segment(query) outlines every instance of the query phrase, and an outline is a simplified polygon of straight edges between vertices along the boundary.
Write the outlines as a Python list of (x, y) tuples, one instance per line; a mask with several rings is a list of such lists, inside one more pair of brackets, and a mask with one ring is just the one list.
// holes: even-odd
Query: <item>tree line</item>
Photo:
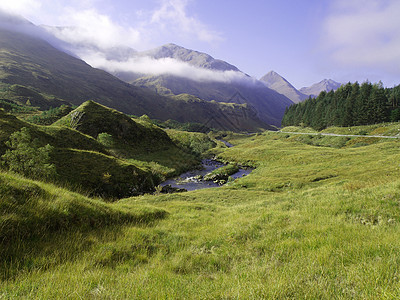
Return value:
[(400, 85), (390, 88), (384, 88), (381, 82), (373, 84), (369, 82), (365, 82), (360, 85), (358, 82), (352, 84), (349, 82), (335, 91), (325, 92), (321, 92), (317, 98), (310, 98), (304, 101), (286, 108), (282, 122), (282, 126), (304, 126), (311, 127), (317, 130), (321, 130), (330, 126), (341, 126), (345, 127), (350, 126), (367, 125), (391, 121), (391, 122), (400, 121)]

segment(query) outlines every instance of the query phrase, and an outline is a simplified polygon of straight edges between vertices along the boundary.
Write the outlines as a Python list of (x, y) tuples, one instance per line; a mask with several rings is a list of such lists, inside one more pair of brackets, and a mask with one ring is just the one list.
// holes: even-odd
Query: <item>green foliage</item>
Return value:
[(103, 133), (99, 133), (97, 137), (97, 141), (104, 146), (110, 148), (108, 147), (112, 147), (114, 144), (113, 138), (112, 135), (104, 132)]
[(5, 143), (10, 149), (1, 157), (2, 161), (8, 168), (12, 172), (18, 173), (31, 178), (42, 179), (49, 179), (56, 176), (55, 165), (50, 163), (50, 156), (54, 150), (54, 147), (48, 144), (42, 147), (40, 147), (37, 139), (32, 139), (29, 128), (24, 127), (19, 131), (15, 132), (10, 136), (10, 140)]
[(48, 109), (50, 110), (42, 111), (40, 115), (36, 115), (30, 116), (25, 120), (27, 121), (34, 124), (45, 125), (49, 125), (55, 122), (59, 119), (68, 114), (72, 109), (72, 108), (66, 105), (61, 105), (60, 107), (52, 108)]
[(396, 122), (399, 118), (398, 114), (400, 95), (400, 85), (390, 89), (384, 89), (381, 83), (375, 84), (365, 82), (360, 86), (357, 82), (353, 84), (349, 83), (340, 87), (337, 91), (328, 93), (323, 92), (315, 99), (311, 98), (301, 103), (295, 104), (286, 109), (282, 122), (282, 126), (298, 126), (303, 125), (311, 127), (317, 130), (321, 130), (330, 126), (349, 126), (375, 124), (385, 122), (391, 120)]
[(200, 156), (216, 146), (216, 143), (209, 138), (206, 134), (202, 133), (187, 132), (169, 129), (170, 130), (165, 130), (174, 143), (184, 150), (197, 156)]
[(0, 108), (2, 108), (4, 109), (8, 112), (10, 112), (18, 114), (24, 114), (31, 113), (37, 110), (36, 108), (24, 105), (21, 105), (14, 102), (10, 100), (6, 99), (0, 99)]
[(239, 167), (235, 164), (229, 164), (225, 166), (224, 166), (213, 171), (205, 175), (203, 179), (207, 181), (227, 181), (230, 175), (232, 175), (239, 171)]
[(170, 120), (164, 121), (154, 120), (153, 123), (163, 128), (174, 129), (182, 131), (207, 133), (207, 132), (213, 130), (204, 124), (199, 123), (191, 122), (182, 123), (174, 120)]

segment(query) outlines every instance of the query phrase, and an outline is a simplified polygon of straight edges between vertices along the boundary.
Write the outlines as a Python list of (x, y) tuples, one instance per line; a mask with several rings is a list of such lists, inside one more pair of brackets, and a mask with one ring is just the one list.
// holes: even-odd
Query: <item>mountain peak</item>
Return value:
[(331, 79), (325, 79), (309, 87), (304, 87), (300, 89), (300, 92), (307, 95), (314, 97), (318, 96), (322, 91), (324, 91), (328, 92), (333, 90), (334, 91), (338, 89), (341, 85), (341, 83), (339, 83)]
[(272, 86), (278, 82), (284, 82), (290, 85), (291, 85), (286, 79), (276, 72), (272, 70), (269, 72), (261, 78), (259, 79), (262, 81), (270, 87), (271, 86)]
[(307, 98), (307, 96), (301, 93), (283, 77), (276, 72), (272, 70), (269, 72), (260, 79), (265, 85), (271, 89), (272, 89), (285, 96), (291, 100), (296, 103), (300, 102), (306, 98)]
[(197, 67), (216, 70), (223, 71), (233, 70), (234, 71), (240, 71), (238, 68), (222, 60), (216, 59), (209, 55), (205, 53), (185, 48), (181, 46), (177, 45), (173, 43), (169, 43), (159, 47), (146, 51), (140, 53), (141, 56), (148, 56), (154, 58), (154, 59), (171, 58), (184, 62)]

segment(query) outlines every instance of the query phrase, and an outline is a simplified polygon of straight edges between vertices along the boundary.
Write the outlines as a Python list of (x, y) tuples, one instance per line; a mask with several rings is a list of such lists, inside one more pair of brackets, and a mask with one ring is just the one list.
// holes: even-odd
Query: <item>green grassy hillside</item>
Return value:
[[(166, 216), (166, 211), (147, 206), (139, 205), (134, 208), (120, 205), (107, 204), (98, 199), (91, 199), (76, 193), (47, 184), (25, 179), (19, 176), (0, 172), (0, 271), (0, 280), (12, 277), (22, 271), (31, 271), (37, 269), (44, 269), (57, 265), (67, 257), (72, 258), (89, 247), (92, 242), (89, 236), (93, 231), (104, 234), (110, 229), (117, 230), (127, 224), (131, 224), (143, 226)], [(62, 248), (67, 247), (71, 250), (73, 245), (75, 253), (63, 253)], [(78, 234), (82, 237), (77, 239)]]
[(4, 273), (0, 288), (2, 298), (57, 298), (66, 296), (72, 298), (170, 298), (177, 299), (200, 298), (225, 299), (229, 298), (316, 299), (348, 298), (365, 299), (395, 299), (400, 297), (398, 275), (400, 271), (399, 253), (400, 249), (400, 193), (399, 140), (385, 140), (371, 145), (338, 148), (309, 145), (280, 133), (267, 132), (255, 135), (227, 135), (226, 139), (236, 146), (220, 152), (219, 157), (224, 160), (257, 167), (251, 174), (220, 188), (165, 195), (149, 195), (124, 199), (111, 205), (130, 212), (144, 205), (168, 212), (168, 216), (148, 226), (129, 224), (119, 227), (112, 237), (105, 225), (102, 232), (73, 231), (68, 233), (69, 242), (62, 247), (56, 244), (57, 240), (46, 240), (46, 257), (57, 257), (56, 262), (46, 264), (38, 250), (27, 252), (23, 259), (3, 260)]
[(87, 101), (69, 114), (56, 122), (54, 126), (63, 126), (75, 129), (94, 138), (107, 149), (109, 153), (116, 157), (127, 161), (142, 168), (150, 171), (153, 175), (153, 182), (157, 185), (161, 180), (173, 175), (177, 175), (184, 171), (199, 165), (199, 153), (194, 153), (190, 147), (182, 147), (178, 139), (172, 141), (166, 132), (153, 124), (145, 118), (139, 118), (133, 119), (122, 113), (106, 107), (92, 101)]
[(60, 125), (75, 129), (94, 138), (98, 138), (99, 134), (104, 133), (111, 135), (111, 142), (122, 147), (121, 143), (129, 146), (133, 152), (155, 152), (170, 147), (174, 145), (166, 133), (161, 129), (155, 126), (141, 122), (137, 122), (121, 112), (108, 108), (92, 101), (87, 101), (64, 117), (53, 124)]
[[(71, 189), (109, 198), (119, 198), (146, 192), (152, 192), (159, 183), (166, 178), (180, 173), (198, 165), (200, 161), (200, 155), (199, 148), (195, 150), (195, 145), (183, 145), (180, 141), (185, 139), (177, 137), (172, 141), (167, 133), (150, 122), (142, 119), (134, 120), (119, 112), (90, 101), (85, 103), (51, 126), (40, 126), (27, 123), (10, 114), (0, 111), (0, 155), (4, 154), (8, 148), (5, 143), (10, 138), (11, 134), (25, 127), (29, 129), (32, 140), (36, 139), (38, 146), (44, 146), (48, 144), (55, 148), (50, 155), (50, 163), (54, 164), (57, 175), (49, 179), (53, 182)], [(197, 134), (204, 137), (202, 141), (210, 141), (205, 134)]]

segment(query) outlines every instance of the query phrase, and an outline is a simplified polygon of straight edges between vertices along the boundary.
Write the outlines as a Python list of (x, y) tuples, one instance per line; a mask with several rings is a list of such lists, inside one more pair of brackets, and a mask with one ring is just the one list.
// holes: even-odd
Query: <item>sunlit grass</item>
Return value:
[[(232, 136), (229, 141), (237, 145), (219, 154), (222, 159), (258, 167), (252, 174), (221, 188), (201, 190), (186, 193), (154, 196), (149, 195), (125, 199), (109, 205), (111, 209), (133, 212), (145, 208), (168, 212), (165, 216), (149, 223), (125, 223), (84, 230), (75, 227), (64, 234), (68, 241), (57, 234), (43, 240), (36, 240), (38, 248), (47, 249), (41, 252), (37, 250), (27, 253), (24, 262), (27, 266), (13, 268), (27, 272), (15, 272), (13, 277), (5, 278), (0, 287), (0, 297), (7, 298), (148, 298), (152, 299), (285, 298), (299, 299), (310, 298), (387, 298), (391, 299), (400, 297), (399, 275), (400, 269), (400, 226), (400, 145), (398, 141), (388, 141), (368, 146), (353, 148), (316, 147), (282, 137), (281, 133), (266, 133), (252, 136)], [(47, 264), (45, 257), (51, 257), (55, 252), (56, 262)]]

